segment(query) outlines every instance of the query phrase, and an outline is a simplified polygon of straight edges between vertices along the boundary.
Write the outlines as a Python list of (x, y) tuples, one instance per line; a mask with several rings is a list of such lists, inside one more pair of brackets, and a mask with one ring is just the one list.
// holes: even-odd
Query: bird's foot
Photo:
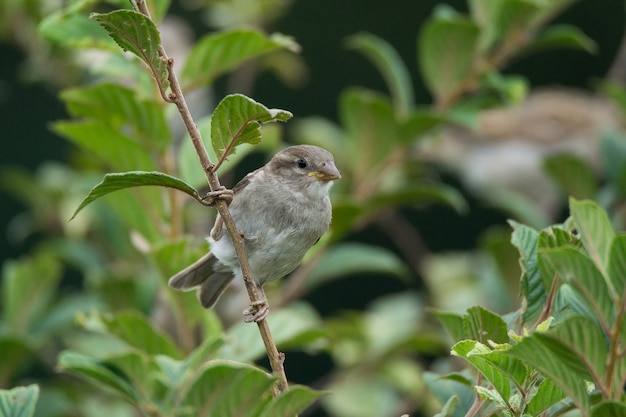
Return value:
[(267, 299), (263, 299), (252, 302), (250, 306), (243, 312), (244, 318), (244, 322), (248, 323), (257, 322), (257, 323), (263, 320), (268, 316), (269, 312), (269, 305)]
[(205, 201), (211, 206), (215, 206), (216, 202), (219, 200), (224, 200), (227, 204), (231, 203), (234, 196), (234, 191), (223, 186), (221, 186), (217, 190), (209, 191), (203, 199)]

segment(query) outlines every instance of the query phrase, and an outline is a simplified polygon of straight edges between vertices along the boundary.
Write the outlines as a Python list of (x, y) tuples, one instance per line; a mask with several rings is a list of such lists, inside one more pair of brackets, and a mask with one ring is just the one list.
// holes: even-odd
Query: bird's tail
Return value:
[(197, 261), (191, 265), (170, 278), (169, 283), (170, 287), (177, 290), (188, 291), (198, 287), (198, 297), (203, 308), (211, 308), (217, 301), (228, 285), (234, 277), (233, 273), (225, 268), (219, 268), (221, 265), (212, 253), (208, 253)]

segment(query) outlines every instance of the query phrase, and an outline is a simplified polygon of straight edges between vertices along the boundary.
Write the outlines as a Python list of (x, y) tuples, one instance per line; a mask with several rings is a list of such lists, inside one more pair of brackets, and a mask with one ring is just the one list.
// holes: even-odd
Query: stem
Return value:
[(412, 268), (418, 275), (421, 271), (421, 268), (425, 257), (429, 256), (431, 252), (424, 242), (418, 230), (397, 210), (389, 210), (378, 219), (379, 226), (391, 239), (405, 259), (409, 261)]
[(558, 282), (559, 282), (559, 278), (558, 274), (555, 274), (550, 291), (544, 305), (543, 309), (539, 318), (538, 318), (534, 327), (546, 320), (551, 316), (552, 310), (552, 305), (556, 296), (557, 291), (559, 287)]
[(484, 403), (481, 399), (479, 394), (475, 394), (475, 398), (474, 402), (470, 408), (465, 415), (465, 417), (471, 417), (475, 416)]
[[(480, 409), (484, 403), (481, 398), (477, 391), (475, 394), (475, 399), (472, 405), (468, 411), (466, 412), (465, 417), (472, 417), (476, 415), (476, 414)], [(476, 381), (476, 385), (478, 386), (482, 385), (482, 376), (479, 372), (477, 375)]]
[(254, 122), (251, 120), (247, 120), (235, 133), (232, 137), (233, 138), (224, 150), (221, 157), (219, 159), (216, 164), (211, 167), (211, 172), (216, 173), (217, 171), (226, 160), (228, 156), (231, 152), (235, 145), (236, 139), (241, 136), (245, 128), (249, 123)]
[(519, 31), (511, 33), (505, 38), (500, 46), (493, 54), (483, 57), (482, 62), (475, 66), (472, 70), (456, 89), (446, 96), (436, 98), (435, 107), (442, 111), (448, 110), (455, 104), (465, 95), (472, 92), (477, 88), (481, 76), (493, 69), (498, 69), (504, 67), (509, 61), (512, 56), (532, 38), (535, 32), (535, 27), (523, 31)]
[(619, 303), (619, 311), (617, 311), (616, 318), (611, 329), (609, 334), (610, 342), (610, 347), (607, 359), (607, 369), (604, 383), (605, 383), (606, 390), (612, 400), (617, 400), (620, 398), (622, 391), (622, 385), (614, 386), (615, 373), (617, 368), (618, 363), (623, 352), (620, 352), (620, 332), (626, 308), (626, 298), (623, 296)]
[[(200, 132), (192, 117), (183, 95), (181, 87), (173, 68), (174, 60), (168, 57), (162, 45), (159, 45), (159, 54), (167, 63), (171, 93), (166, 97), (166, 101), (174, 103), (177, 108), (191, 139), (212, 191), (220, 189), (221, 185), (216, 173), (214, 172), (215, 166), (211, 161), (202, 140)], [(217, 200), (216, 207), (230, 236), (241, 267), (244, 282), (251, 302), (262, 301), (253, 279), (246, 252), (243, 239), (235, 225), (229, 211), (227, 203), (223, 200)], [(278, 379), (276, 390), (280, 393), (289, 388), (283, 365), (283, 357), (278, 351), (272, 337), (267, 321), (263, 319), (257, 323), (274, 374)], [(145, 0), (136, 0), (137, 10), (151, 19)], [(159, 85), (162, 96), (166, 95)]]

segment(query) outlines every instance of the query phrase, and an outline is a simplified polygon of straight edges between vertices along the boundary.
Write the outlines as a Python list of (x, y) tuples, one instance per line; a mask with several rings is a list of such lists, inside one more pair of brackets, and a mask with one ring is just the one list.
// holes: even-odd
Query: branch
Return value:
[[(171, 93), (167, 97), (162, 90), (161, 92), (165, 100), (175, 104), (189, 134), (212, 191), (220, 189), (221, 185), (215, 171), (215, 165), (211, 162), (197, 126), (192, 117), (183, 95), (181, 87), (173, 68), (174, 61), (167, 54), (162, 45), (159, 45), (159, 54), (167, 63)], [(251, 302), (255, 303), (261, 300), (254, 281), (245, 250), (244, 241), (240, 235), (229, 211), (227, 203), (223, 200), (217, 200), (216, 207), (230, 236), (241, 267), (244, 282)], [(267, 321), (265, 319), (257, 322), (267, 353), (273, 373), (278, 378), (277, 387), (278, 392), (282, 392), (289, 388), (283, 365), (284, 357), (278, 351), (272, 337)], [(145, 0), (136, 0), (136, 5), (139, 12), (151, 18)]]

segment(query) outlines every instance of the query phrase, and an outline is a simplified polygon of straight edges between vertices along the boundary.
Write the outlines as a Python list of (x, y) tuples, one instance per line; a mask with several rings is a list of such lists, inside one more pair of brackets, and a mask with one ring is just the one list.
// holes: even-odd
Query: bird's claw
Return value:
[(215, 190), (209, 191), (203, 199), (205, 201), (211, 206), (215, 206), (216, 202), (219, 200), (224, 200), (227, 204), (231, 203), (234, 196), (234, 193), (232, 189), (229, 189), (223, 186), (221, 186)]
[(258, 300), (251, 303), (251, 304), (247, 309), (243, 311), (244, 318), (244, 322), (248, 323), (257, 322), (257, 323), (263, 320), (268, 316), (269, 312), (269, 306), (267, 300)]

